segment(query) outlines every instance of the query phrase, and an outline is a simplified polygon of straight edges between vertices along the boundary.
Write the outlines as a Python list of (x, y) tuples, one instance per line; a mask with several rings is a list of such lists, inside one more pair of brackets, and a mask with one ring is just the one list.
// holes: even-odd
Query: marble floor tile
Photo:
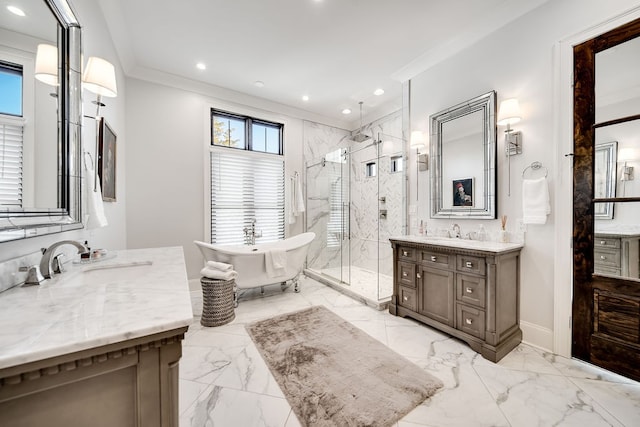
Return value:
[(299, 422), (247, 333), (244, 326), (254, 321), (316, 305), (323, 305), (386, 345), (405, 358), (443, 381), (445, 386), (391, 427), (573, 426), (584, 427), (598, 426), (633, 427), (640, 425), (640, 383), (628, 379), (579, 361), (565, 358), (522, 344), (496, 364), (486, 360), (476, 353), (465, 343), (411, 319), (401, 318), (376, 310), (310, 278), (302, 278), (299, 294), (290, 289), (254, 292), (243, 299), (235, 310), (236, 318), (228, 324), (213, 328), (200, 325), (200, 312), (194, 308), (194, 322), (185, 336), (180, 367), (180, 427), (231, 426), (246, 427), (259, 426), (300, 427)]

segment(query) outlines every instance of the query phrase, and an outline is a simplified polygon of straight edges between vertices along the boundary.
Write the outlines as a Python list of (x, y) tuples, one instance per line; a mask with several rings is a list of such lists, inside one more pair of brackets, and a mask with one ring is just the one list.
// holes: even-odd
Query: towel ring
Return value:
[(548, 169), (541, 164), (543, 163), (536, 161), (534, 161), (528, 166), (524, 169), (522, 173), (522, 176), (524, 179), (525, 173), (529, 168), (533, 171), (535, 171), (544, 168), (545, 173), (544, 177), (546, 178), (548, 174)]

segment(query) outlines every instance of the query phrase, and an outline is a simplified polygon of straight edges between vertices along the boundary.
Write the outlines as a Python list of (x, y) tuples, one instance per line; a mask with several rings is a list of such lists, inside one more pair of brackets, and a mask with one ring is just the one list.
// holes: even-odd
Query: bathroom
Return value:
[[(608, 22), (622, 24), (638, 16), (636, 1), (588, 2), (569, 0), (542, 2), (513, 22), (507, 22), (481, 34), (465, 34), (477, 42), (434, 51), (434, 60), (421, 73), (408, 68), (397, 76), (399, 81), (407, 81), (402, 101), (386, 112), (365, 118), (364, 129), (373, 138), (355, 145), (347, 138), (360, 127), (357, 99), (352, 100), (353, 120), (330, 120), (288, 108), (256, 96), (241, 95), (230, 90), (135, 66), (130, 53), (118, 51), (125, 33), (118, 30), (115, 7), (106, 1), (78, 0), (72, 3), (82, 22), (84, 55), (108, 58), (115, 66), (119, 96), (105, 99), (101, 112), (118, 136), (115, 202), (104, 204), (109, 227), (59, 233), (0, 243), (0, 262), (33, 253), (62, 239), (85, 240), (93, 247), (114, 250), (180, 246), (183, 250), (191, 290), (197, 294), (202, 258), (192, 241), (206, 239), (207, 209), (205, 176), (208, 132), (207, 112), (211, 107), (285, 123), (287, 143), (285, 153), (285, 177), (300, 173), (307, 185), (317, 160), (337, 148), (363, 148), (381, 139), (384, 143), (364, 149), (362, 160), (389, 159), (405, 146), (407, 157), (405, 165), (406, 187), (400, 184), (392, 194), (377, 194), (375, 198), (386, 197), (387, 220), (379, 219), (380, 200), (371, 200), (377, 222), (396, 220), (400, 227), (386, 234), (376, 225), (375, 251), (391, 260), (391, 248), (385, 236), (419, 233), (420, 220), (428, 230), (450, 229), (452, 220), (430, 218), (430, 170), (418, 171), (416, 150), (408, 147), (411, 132), (416, 129), (428, 135), (430, 114), (495, 89), (499, 101), (516, 96), (520, 101), (523, 119), (513, 127), (523, 135), (523, 153), (509, 158), (504, 155), (503, 127), (498, 127), (497, 168), (497, 219), (456, 220), (464, 233), (476, 231), (482, 223), (493, 237), (500, 229), (500, 216), (507, 215), (507, 231), (525, 243), (521, 256), (520, 326), (525, 343), (567, 357), (571, 356), (571, 271), (572, 202), (567, 195), (572, 193), (572, 152), (570, 65), (566, 50), (583, 32)], [(552, 211), (544, 225), (528, 225), (525, 232), (517, 220), (522, 217), (522, 171), (534, 161), (540, 161), (549, 171)], [(288, 227), (287, 235), (301, 234), (311, 226), (309, 213)], [(83, 141), (95, 141), (95, 126), (91, 119), (84, 119), (82, 129)], [(84, 90), (83, 107), (87, 114), (95, 112), (94, 95)], [(391, 198), (400, 194), (405, 202), (398, 213)], [(323, 135), (326, 151), (318, 152), (318, 135)], [(393, 267), (387, 263), (379, 269)]]

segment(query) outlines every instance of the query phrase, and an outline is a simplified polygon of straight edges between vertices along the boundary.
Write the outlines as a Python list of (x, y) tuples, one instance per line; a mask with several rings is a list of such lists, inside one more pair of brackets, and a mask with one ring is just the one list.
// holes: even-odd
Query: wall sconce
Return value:
[(411, 149), (415, 148), (416, 150), (418, 171), (424, 171), (428, 170), (428, 154), (420, 154), (420, 149), (426, 147), (426, 139), (423, 131), (412, 131), (411, 136), (410, 143)]
[(117, 91), (116, 80), (114, 67), (110, 62), (98, 57), (89, 57), (83, 76), (83, 87), (97, 95), (96, 101), (91, 101), (97, 105), (96, 117), (99, 116), (100, 107), (106, 106), (102, 101), (102, 96), (109, 97), (117, 97)]
[(505, 131), (505, 147), (506, 155), (510, 157), (510, 156), (522, 153), (522, 135), (521, 131), (515, 132), (511, 129), (510, 125), (517, 123), (521, 120), (521, 114), (518, 100), (514, 98), (502, 100), (500, 104), (497, 121), (497, 124), (502, 126), (506, 124), (507, 128)]
[(34, 74), (36, 79), (48, 85), (55, 86), (59, 86), (58, 73), (58, 54), (57, 47), (49, 44), (39, 44), (37, 48)]
[(630, 181), (634, 180), (634, 167), (632, 166), (627, 166), (627, 162), (625, 160), (623, 168), (622, 169), (621, 177), (620, 181), (624, 182), (626, 181)]

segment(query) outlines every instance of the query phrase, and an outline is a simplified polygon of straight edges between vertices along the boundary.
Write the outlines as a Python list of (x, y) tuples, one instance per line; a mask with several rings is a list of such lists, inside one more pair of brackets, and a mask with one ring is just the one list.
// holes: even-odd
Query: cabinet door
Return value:
[(417, 275), (419, 305), (418, 309), (420, 313), (449, 326), (454, 326), (454, 272), (433, 268), (423, 267), (419, 267)]

